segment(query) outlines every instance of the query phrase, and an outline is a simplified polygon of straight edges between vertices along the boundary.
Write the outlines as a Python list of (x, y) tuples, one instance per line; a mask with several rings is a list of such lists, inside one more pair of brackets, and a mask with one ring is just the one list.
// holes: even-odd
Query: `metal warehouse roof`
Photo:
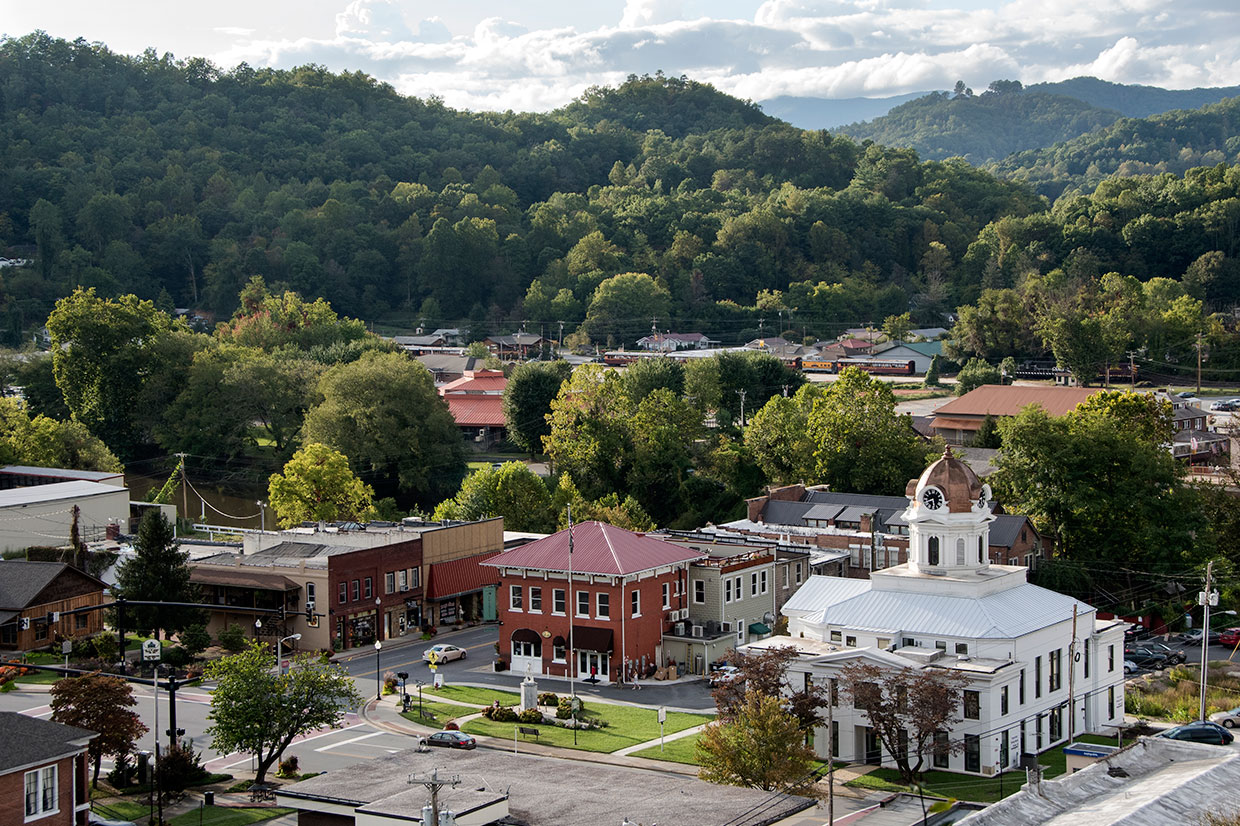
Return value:
[[(606, 575), (628, 575), (669, 565), (701, 559), (706, 555), (690, 548), (628, 531), (605, 523), (590, 521), (573, 527), (573, 542), (572, 569), (574, 573), (592, 573)], [(550, 536), (504, 552), (482, 564), (501, 567), (556, 571), (567, 571), (569, 567), (569, 530), (563, 530)]]
[(1093, 611), (1091, 607), (1064, 595), (1027, 583), (982, 596), (951, 596), (919, 592), (873, 589), (871, 581), (812, 576), (783, 608), (787, 614), (793, 611), (810, 622), (876, 632), (906, 632), (981, 639), (1012, 639), (1070, 618), (1074, 603), (1085, 611)]

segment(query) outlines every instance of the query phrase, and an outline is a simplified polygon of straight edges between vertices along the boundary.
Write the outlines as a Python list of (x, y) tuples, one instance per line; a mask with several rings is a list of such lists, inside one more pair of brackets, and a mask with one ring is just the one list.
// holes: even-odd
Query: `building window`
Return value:
[(532, 612), (541, 612), (542, 607), (541, 602), (541, 587), (531, 587), (529, 595), (529, 610)]
[(604, 592), (599, 592), (596, 596), (596, 617), (602, 619), (608, 619), (610, 615), (609, 594)]
[(415, 589), (420, 587), (420, 568), (411, 568), (409, 571), (409, 589)]
[(1036, 656), (1034, 663), (1034, 677), (1035, 699), (1042, 697), (1042, 656)]
[(344, 581), (339, 584), (339, 603), (344, 604), (347, 600), (347, 585)]
[(845, 639), (845, 647), (856, 647), (857, 641), (855, 636), (847, 636)]
[(519, 611), (523, 611), (523, 588), (519, 585), (510, 585), (510, 610)]
[(838, 630), (831, 630), (830, 633), (830, 640), (833, 642), (838, 642), (842, 641), (842, 632)]
[(751, 575), (750, 594), (752, 598), (759, 594), (759, 577), (757, 572), (752, 572)]
[(980, 564), (984, 562), (984, 555), (985, 551), (983, 538), (979, 536), (977, 540), (977, 547), (978, 563)]
[(36, 621), (34, 627), (34, 636), (35, 640), (43, 640), (48, 638), (50, 623)]
[(916, 647), (916, 641), (912, 638), (903, 638), (902, 642), (902, 646), (907, 647)]
[(934, 733), (933, 746), (933, 766), (936, 768), (949, 768), (950, 750), (951, 750), (948, 733), (944, 731), (938, 731)]
[(732, 581), (729, 577), (724, 580), (725, 594), (725, 603), (729, 603), (733, 601), (732, 592)]
[(1108, 720), (1114, 719), (1115, 713), (1115, 690), (1114, 686), (1108, 687)]
[(397, 572), (397, 587), (400, 592), (405, 592), (409, 590), (408, 583), (408, 569), (402, 569)]
[(366, 577), (364, 581), (364, 595), (366, 599), (370, 599), (373, 595), (373, 583), (371, 577)]
[(947, 651), (947, 645), (946, 641), (939, 640), (935, 642), (935, 646), (936, 650)]
[(966, 771), (975, 772), (980, 772), (980, 740), (978, 735), (970, 735), (966, 734), (964, 738), (965, 743), (964, 762)]
[(566, 645), (562, 638), (557, 637), (553, 645), (553, 662), (566, 662)]
[(876, 647), (880, 649), (885, 650), (889, 648), (891, 644), (890, 638), (876, 638)]
[(802, 581), (802, 563), (799, 561), (795, 563), (795, 583), (799, 585)]
[(694, 583), (694, 604), (704, 604), (706, 592), (706, 583), (702, 580), (696, 580)]
[(760, 572), (761, 594), (767, 594), (769, 589), (768, 576), (768, 571), (764, 569)]
[(576, 614), (578, 617), (589, 618), (590, 603), (589, 592), (585, 591), (577, 591), (577, 597)]
[(663, 609), (670, 609), (671, 605), (671, 594), (670, 583), (664, 582), (662, 585), (662, 605)]
[(1001, 732), (1000, 743), (1000, 766), (1001, 770), (1008, 767), (1010, 760), (1009, 736), (1007, 731)]
[(57, 785), (57, 767), (53, 765), (27, 772), (24, 777), (25, 787), (25, 813), (27, 818), (42, 815), (52, 814), (58, 812)]
[(1115, 668), (1115, 647), (1113, 644), (1108, 646), (1108, 672), (1114, 672)]
[(631, 594), (631, 616), (635, 618), (641, 616), (640, 599), (640, 591), (634, 590)]
[(969, 652), (968, 651), (968, 643), (955, 643), (955, 653), (958, 655), (967, 656)]
[(956, 545), (956, 564), (962, 567), (965, 563), (965, 543), (963, 537), (958, 537)]
[(389, 595), (395, 592), (395, 572), (389, 572), (385, 574), (385, 595)]
[(538, 642), (522, 641), (512, 640), (512, 657), (541, 657), (540, 645)]
[(1009, 713), (1009, 687), (1005, 686), (1000, 689), (1000, 715), (1006, 715)]
[(1090, 643), (1088, 639), (1083, 641), (1083, 674), (1084, 678), (1090, 678)]
[(931, 566), (938, 566), (940, 562), (939, 538), (935, 535), (928, 538), (928, 564)]
[(1060, 689), (1062, 684), (1062, 649), (1056, 649), (1049, 654), (1049, 683), (1048, 690), (1052, 692)]
[(1018, 703), (1023, 706), (1026, 701), (1026, 670), (1022, 668), (1019, 673), (1018, 694)]
[(354, 579), (351, 583), (352, 600), (357, 602), (360, 598), (360, 580)]
[(88, 614), (84, 613), (78, 613), (74, 615), (74, 628), (77, 630), (85, 629), (88, 625)]
[(789, 566), (785, 565), (783, 568), (783, 575), (784, 573), (783, 582), (783, 588), (786, 589), (790, 587), (790, 571)]
[(552, 613), (558, 615), (564, 615), (566, 609), (565, 600), (566, 597), (564, 589), (553, 589), (553, 602)]
[(976, 720), (980, 719), (980, 696), (978, 691), (974, 690), (964, 690), (963, 695), (963, 710), (964, 718), (969, 719)]
[(1054, 708), (1049, 713), (1050, 720), (1049, 729), (1050, 742), (1052, 745), (1061, 739), (1062, 719), (1062, 708)]
[(1035, 740), (1036, 744), (1036, 751), (1041, 752), (1044, 746), (1043, 737), (1043, 715), (1039, 714), (1036, 719), (1036, 723), (1035, 730), (1036, 736)]

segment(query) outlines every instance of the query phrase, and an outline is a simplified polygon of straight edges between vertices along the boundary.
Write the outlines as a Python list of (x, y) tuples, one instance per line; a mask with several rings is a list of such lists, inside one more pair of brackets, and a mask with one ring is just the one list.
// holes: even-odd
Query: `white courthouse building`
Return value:
[[(1036, 753), (1066, 741), (1072, 734), (1113, 731), (1122, 721), (1124, 705), (1123, 622), (1097, 619), (1095, 609), (1070, 597), (1027, 583), (1025, 567), (989, 563), (987, 554), (989, 526), (994, 519), (989, 491), (967, 465), (951, 456), (950, 449), (905, 490), (909, 503), (903, 515), (910, 529), (909, 563), (872, 572), (868, 579), (813, 576), (781, 609), (789, 621), (788, 636), (766, 638), (747, 649), (793, 645), (802, 653), (790, 666), (789, 683), (832, 681), (850, 663), (870, 663), (884, 668), (947, 669), (967, 676), (956, 725), (941, 736), (963, 746), (946, 755), (926, 756), (924, 768), (942, 768), (988, 776), (1017, 766), (1023, 753)], [(829, 745), (837, 758), (852, 762), (894, 764), (890, 754), (877, 740), (864, 711), (852, 708), (841, 690), (830, 734), (824, 724), (815, 731), (814, 748), (825, 759)]]

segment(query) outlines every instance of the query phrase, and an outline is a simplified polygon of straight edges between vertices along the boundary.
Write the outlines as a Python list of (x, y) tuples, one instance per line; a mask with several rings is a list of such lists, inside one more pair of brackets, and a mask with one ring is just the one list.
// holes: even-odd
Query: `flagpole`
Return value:
[(577, 702), (575, 692), (575, 656), (573, 627), (576, 605), (576, 598), (573, 589), (572, 555), (574, 546), (573, 527), (570, 502), (568, 506), (568, 531), (569, 535), (568, 556), (568, 581), (566, 597), (566, 609), (570, 622), (568, 644), (568, 668), (570, 684), (570, 704), (572, 711), (574, 745), (577, 745), (577, 723), (576, 712)]

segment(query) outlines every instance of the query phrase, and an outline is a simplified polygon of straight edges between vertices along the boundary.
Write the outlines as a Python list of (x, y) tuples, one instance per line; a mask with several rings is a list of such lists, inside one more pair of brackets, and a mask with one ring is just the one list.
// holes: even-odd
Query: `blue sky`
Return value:
[(335, 70), (361, 69), (411, 95), (437, 94), (454, 108), (546, 110), (565, 104), (593, 84), (616, 85), (631, 73), (685, 74), (743, 98), (762, 100), (782, 95), (821, 97), (878, 97), (951, 86), (959, 78), (980, 91), (993, 79), (1017, 79), (1029, 83), (1087, 74), (1118, 82), (1181, 88), (1240, 84), (1240, 4), (1232, 0), (1089, 0), (1014, 0), (988, 3), (977, 0), (559, 0), (458, 0), (450, 4), (410, 0), (309, 0), (178, 2), (143, 0), (58, 0), (51, 2), (0, 0), (0, 31), (13, 37), (39, 28), (57, 36), (103, 42), (117, 52), (138, 53), (148, 46), (180, 57), (205, 56), (227, 69), (244, 60), (254, 66), (289, 67), (313, 61)]

